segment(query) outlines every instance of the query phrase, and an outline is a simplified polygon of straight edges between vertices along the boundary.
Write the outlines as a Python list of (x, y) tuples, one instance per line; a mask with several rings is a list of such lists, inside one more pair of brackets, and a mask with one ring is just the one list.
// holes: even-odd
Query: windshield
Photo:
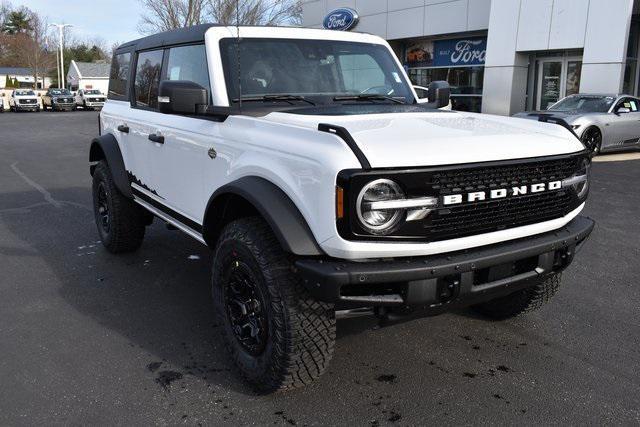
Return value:
[(86, 94), (97, 95), (101, 94), (100, 90), (94, 89), (92, 90), (85, 90), (84, 93)]
[(30, 90), (19, 90), (15, 92), (16, 97), (17, 96), (35, 96), (35, 95), (34, 91)]
[(577, 95), (571, 96), (565, 98), (553, 105), (548, 109), (551, 111), (567, 111), (590, 112), (607, 112), (610, 108), (615, 100), (615, 98), (610, 96), (588, 96)]
[(67, 89), (51, 89), (50, 92), (53, 95), (70, 95), (70, 91)]
[[(262, 39), (245, 39), (241, 39), (239, 51), (235, 39), (225, 39), (221, 41), (221, 50), (230, 102), (237, 102), (240, 96), (238, 86), (240, 80), (243, 99), (268, 95), (288, 95), (299, 96), (318, 102), (340, 102), (333, 99), (337, 96), (376, 95), (389, 96), (406, 103), (414, 103), (413, 95), (394, 57), (384, 45), (322, 40)], [(394, 102), (375, 97), (370, 102)], [(238, 63), (240, 63), (241, 72), (238, 76)]]

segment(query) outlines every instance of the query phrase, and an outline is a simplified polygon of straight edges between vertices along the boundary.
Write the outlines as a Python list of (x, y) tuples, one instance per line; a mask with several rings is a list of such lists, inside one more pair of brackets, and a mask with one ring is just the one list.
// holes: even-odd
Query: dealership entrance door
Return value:
[(581, 57), (552, 57), (548, 58), (538, 58), (537, 63), (537, 71), (536, 110), (545, 110), (551, 105), (566, 96), (579, 93), (582, 62)]

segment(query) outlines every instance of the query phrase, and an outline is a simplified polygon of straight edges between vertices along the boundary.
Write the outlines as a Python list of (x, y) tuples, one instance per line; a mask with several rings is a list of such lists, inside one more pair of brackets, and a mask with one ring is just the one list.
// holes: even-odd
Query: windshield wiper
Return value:
[(305, 102), (315, 107), (316, 103), (300, 95), (278, 94), (280, 95), (264, 95), (243, 97), (240, 99), (233, 99), (233, 103), (244, 102), (276, 102), (280, 101), (284, 102), (288, 102), (293, 105), (293, 101), (300, 101)]
[(405, 104), (404, 97), (402, 101), (401, 99), (395, 98), (391, 96), (379, 94), (360, 94), (356, 95), (337, 96), (332, 99), (335, 101), (367, 101), (384, 100), (388, 100), (400, 104)]

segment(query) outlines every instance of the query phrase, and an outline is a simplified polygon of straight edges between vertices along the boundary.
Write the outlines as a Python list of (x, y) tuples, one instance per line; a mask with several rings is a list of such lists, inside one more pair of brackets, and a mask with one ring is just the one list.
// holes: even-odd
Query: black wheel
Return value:
[(601, 149), (602, 135), (599, 129), (595, 127), (591, 127), (586, 130), (585, 131), (581, 139), (586, 148), (590, 151), (595, 155), (599, 153)]
[(102, 243), (111, 253), (123, 253), (135, 251), (141, 246), (145, 233), (145, 227), (148, 222), (147, 216), (149, 215), (143, 208), (121, 194), (115, 185), (110, 171), (106, 162), (101, 160), (95, 168), (93, 176), (93, 202), (95, 219)]
[(540, 279), (530, 287), (505, 296), (476, 305), (472, 307), (475, 311), (483, 315), (496, 320), (504, 320), (510, 318), (539, 309), (553, 297), (557, 292), (559, 288), (561, 280), (561, 273), (549, 275), (542, 279)]
[(230, 355), (243, 378), (259, 391), (266, 392), (296, 388), (310, 383), (321, 375), (328, 366), (333, 353), (335, 341), (335, 313), (333, 305), (320, 302), (312, 299), (293, 271), (290, 258), (281, 248), (271, 229), (262, 219), (254, 217), (237, 220), (226, 226), (217, 243), (213, 264), (212, 281), (212, 293), (215, 311), (223, 328), (224, 341)]

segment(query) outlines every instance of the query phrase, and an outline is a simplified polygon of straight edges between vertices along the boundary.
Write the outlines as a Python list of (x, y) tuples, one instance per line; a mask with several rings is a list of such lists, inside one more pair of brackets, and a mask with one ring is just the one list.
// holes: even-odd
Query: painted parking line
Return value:
[(632, 153), (608, 154), (604, 154), (593, 158), (593, 162), (616, 162), (634, 160), (640, 160), (640, 152), (634, 152)]

